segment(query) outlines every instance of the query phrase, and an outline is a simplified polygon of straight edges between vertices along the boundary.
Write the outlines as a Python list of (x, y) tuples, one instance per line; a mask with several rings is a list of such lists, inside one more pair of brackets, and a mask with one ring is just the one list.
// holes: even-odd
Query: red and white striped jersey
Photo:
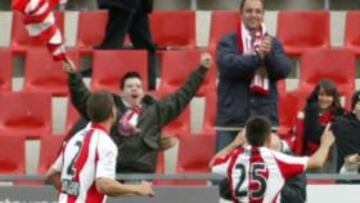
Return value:
[(115, 170), (117, 153), (117, 147), (106, 131), (100, 126), (96, 124), (89, 124), (88, 126), (76, 134), (65, 144), (53, 166), (53, 168), (61, 173), (61, 181), (62, 185), (59, 197), (59, 203), (98, 203), (105, 202), (106, 196), (98, 192), (96, 188), (95, 181), (98, 178), (104, 178), (115, 179)]
[(223, 158), (216, 158), (212, 169), (213, 173), (227, 175), (233, 199), (235, 203), (276, 203), (280, 202), (280, 196), (279, 194), (284, 184), (285, 180), (305, 171), (308, 157), (297, 157), (291, 156), (263, 147), (256, 147), (249, 146), (237, 149)]

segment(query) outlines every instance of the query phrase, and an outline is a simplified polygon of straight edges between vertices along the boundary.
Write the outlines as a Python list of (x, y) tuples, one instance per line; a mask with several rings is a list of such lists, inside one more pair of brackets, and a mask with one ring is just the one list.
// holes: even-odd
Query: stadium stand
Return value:
[(59, 152), (63, 142), (64, 136), (60, 135), (49, 135), (41, 138), (40, 143), (40, 155), (38, 167), (38, 171), (37, 169), (38, 174), (46, 174), (46, 173), (52, 164), (53, 164), (57, 157), (58, 153)]
[(0, 112), (0, 133), (12, 136), (20, 136), (32, 139), (40, 137), (52, 133), (52, 128), (51, 121), (52, 123), (51, 110), (51, 95), (43, 93), (20, 93), (4, 92), (0, 94), (0, 104), (3, 108)]
[(279, 11), (277, 21), (277, 35), (283, 44), (286, 53), (292, 56), (300, 56), (304, 53), (305, 49), (312, 48), (326, 48), (330, 47), (330, 15), (329, 11), (307, 11)]
[(344, 46), (353, 50), (354, 50), (357, 56), (360, 56), (360, 26), (359, 28), (360, 20), (360, 11), (358, 10), (356, 11), (348, 11), (346, 15), (345, 29)]
[(195, 22), (195, 12), (189, 10), (187, 11), (154, 11), (150, 16), (150, 26), (152, 33), (154, 41), (160, 49), (195, 49), (196, 45)]
[(25, 175), (25, 138), (21, 136), (8, 135), (4, 133), (3, 132), (0, 136), (0, 174), (5, 175)]
[(13, 69), (12, 54), (10, 50), (8, 49), (0, 49), (0, 92), (7, 91), (11, 91), (12, 89), (12, 79)]
[[(28, 92), (38, 92), (49, 93), (55, 96), (65, 96), (69, 94), (67, 83), (67, 76), (63, 69), (63, 62), (57, 62), (53, 60), (52, 56), (47, 49), (37, 47), (26, 53), (25, 58), (25, 82), (23, 91)], [(79, 65), (79, 59), (78, 52), (74, 50), (68, 50), (67, 52), (68, 56), (72, 59), (77, 66)]]

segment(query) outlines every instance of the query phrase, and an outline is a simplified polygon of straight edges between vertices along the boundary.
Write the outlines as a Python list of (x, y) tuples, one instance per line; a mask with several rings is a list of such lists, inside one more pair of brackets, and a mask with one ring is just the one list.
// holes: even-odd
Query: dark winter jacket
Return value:
[[(117, 120), (111, 130), (110, 134), (117, 145), (119, 149), (117, 167), (117, 172), (147, 172), (151, 173), (155, 171), (157, 160), (157, 154), (160, 147), (160, 137), (162, 128), (169, 122), (178, 116), (188, 104), (195, 95), (198, 89), (201, 85), (207, 71), (207, 69), (201, 66), (191, 74), (186, 82), (174, 93), (160, 100), (156, 100), (148, 95), (144, 97), (142, 105), (142, 112), (139, 116), (137, 128), (140, 128), (140, 132), (132, 136), (122, 136), (118, 130), (118, 121), (126, 111), (126, 108), (121, 99), (118, 95), (113, 95), (118, 111)], [(86, 111), (86, 102), (90, 95), (91, 94), (83, 82), (80, 73), (75, 73), (73, 74), (69, 74), (68, 84), (70, 89), (72, 103), (85, 120), (89, 120)], [(87, 123), (83, 122), (82, 127), (81, 123), (74, 128), (80, 129)]]
[[(231, 33), (222, 38), (218, 44), (217, 53), (217, 63), (219, 75), (218, 93), (217, 114), (216, 125), (222, 127), (243, 127), (248, 118), (254, 115), (263, 115), (268, 117), (274, 126), (278, 125), (277, 103), (278, 95), (276, 84), (278, 80), (283, 79), (289, 74), (291, 67), (291, 62), (285, 54), (279, 39), (273, 38), (272, 42), (272, 49), (270, 54), (263, 59), (258, 55), (239, 55), (238, 41), (236, 33)], [(270, 86), (269, 95), (265, 96), (253, 93), (249, 91), (252, 76), (257, 69), (262, 66), (265, 66), (268, 72)]]

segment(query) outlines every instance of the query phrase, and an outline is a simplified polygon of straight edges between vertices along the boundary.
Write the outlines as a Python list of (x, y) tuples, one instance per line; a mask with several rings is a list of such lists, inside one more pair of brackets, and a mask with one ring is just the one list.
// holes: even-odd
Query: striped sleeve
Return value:
[(98, 153), (96, 157), (98, 157), (96, 168), (97, 168), (96, 173), (96, 178), (104, 178), (115, 179), (116, 174), (115, 171), (116, 167), (117, 149), (115, 145), (111, 139), (105, 135), (106, 136), (102, 136), (99, 140), (97, 152)]
[(212, 173), (214, 173), (222, 175), (227, 175), (227, 171), (230, 164), (231, 160), (234, 155), (239, 153), (239, 149), (241, 151), (243, 151), (239, 148), (230, 153), (224, 157), (219, 157), (214, 160), (214, 163), (212, 169)]
[(288, 179), (294, 176), (302, 173), (305, 172), (305, 171), (307, 167), (308, 157), (297, 157), (284, 154), (279, 152), (273, 151), (274, 156), (280, 170), (282, 174), (285, 179)]

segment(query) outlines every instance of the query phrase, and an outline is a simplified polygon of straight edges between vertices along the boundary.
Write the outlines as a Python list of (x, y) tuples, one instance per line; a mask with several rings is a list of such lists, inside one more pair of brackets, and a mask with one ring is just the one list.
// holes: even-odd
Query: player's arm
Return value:
[(236, 138), (227, 146), (223, 149), (218, 152), (211, 160), (209, 164), (210, 167), (213, 167), (215, 163), (215, 160), (219, 158), (224, 158), (229, 154), (239, 147), (240, 146), (244, 145), (246, 143), (246, 139), (245, 132), (246, 134), (245, 127), (243, 130), (239, 132)]
[(151, 197), (155, 194), (154, 193), (152, 189), (152, 184), (147, 182), (143, 182), (140, 184), (134, 185), (136, 184), (124, 184), (120, 183), (115, 180), (107, 178), (97, 178), (96, 181), (96, 185), (97, 191), (110, 196), (147, 196)]
[(61, 189), (61, 173), (58, 171), (52, 168), (50, 168), (47, 173), (46, 176), (46, 180), (52, 183), (57, 190), (60, 191)]
[(307, 165), (307, 169), (321, 168), (325, 164), (327, 157), (329, 153), (330, 148), (334, 142), (335, 140), (335, 138), (330, 128), (330, 126), (332, 125), (328, 124), (325, 129), (321, 137), (321, 141), (320, 145), (318, 149), (308, 160)]

